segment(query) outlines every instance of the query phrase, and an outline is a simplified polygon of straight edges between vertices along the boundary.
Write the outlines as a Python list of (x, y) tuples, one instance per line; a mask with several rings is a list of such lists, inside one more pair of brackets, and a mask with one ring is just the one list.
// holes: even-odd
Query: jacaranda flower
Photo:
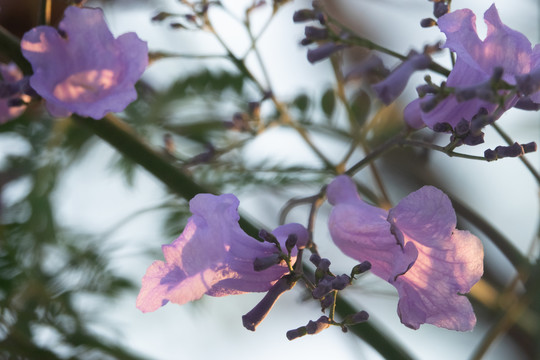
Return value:
[[(540, 69), (540, 46), (536, 45), (533, 50), (529, 41), (523, 34), (511, 29), (502, 23), (496, 8), (494, 4), (484, 13), (484, 20), (488, 27), (486, 39), (482, 40), (478, 37), (475, 24), (476, 18), (470, 9), (457, 10), (439, 18), (438, 23), (440, 30), (445, 33), (447, 39), (444, 46), (455, 52), (457, 56), (455, 65), (450, 74), (447, 81), (447, 86), (458, 88), (478, 88), (477, 94), (473, 91), (468, 93), (475, 95), (468, 99), (458, 99), (453, 94), (437, 103), (432, 109), (420, 109), (422, 103), (427, 104), (434, 100), (434, 95), (427, 95), (423, 98), (414, 100), (405, 109), (404, 116), (407, 123), (414, 128), (419, 128), (426, 125), (432, 129), (437, 123), (447, 123), (454, 127), (463, 119), (469, 121), (484, 108), (490, 114), (497, 108), (497, 104), (489, 101), (482, 94), (493, 75), (502, 69), (502, 80), (511, 85), (516, 85), (516, 78), (528, 74), (535, 69)], [(505, 105), (508, 109), (516, 104), (519, 97), (515, 96), (508, 99)], [(534, 95), (530, 97), (535, 101), (540, 100), (538, 96)]]
[(456, 229), (456, 216), (449, 199), (442, 191), (430, 186), (426, 186), (402, 199), (398, 205), (388, 211), (372, 206), (362, 201), (357, 192), (354, 182), (348, 177), (342, 175), (333, 180), (327, 189), (328, 200), (334, 206), (329, 219), (330, 234), (337, 246), (347, 255), (357, 260), (370, 262), (372, 272), (396, 287), (399, 295), (398, 314), (403, 324), (417, 330), (421, 324), (426, 323), (453, 330), (464, 331), (473, 330), (476, 320), (471, 304), (463, 294), (467, 293), (483, 274), (483, 248), (479, 239), (468, 232)]
[[(254, 271), (254, 260), (274, 256), (278, 251), (275, 245), (268, 242), (261, 242), (247, 235), (239, 226), (238, 200), (232, 193), (218, 196), (207, 194), (199, 194), (190, 201), (190, 209), (193, 215), (189, 219), (180, 237), (171, 244), (162, 246), (165, 261), (155, 261), (148, 269), (142, 281), (142, 287), (137, 299), (137, 307), (144, 312), (154, 311), (168, 302), (183, 304), (200, 298), (205, 294), (218, 297), (227, 295), (268, 291), (274, 283), (289, 271), (286, 265), (282, 262), (260, 271)], [(300, 224), (290, 223), (277, 228), (272, 232), (284, 250), (286, 240), (291, 233), (298, 237), (296, 245), (300, 249), (306, 245), (309, 235), (306, 229)], [(296, 248), (291, 251), (291, 261), (295, 262), (297, 252)]]
[(0, 73), (1, 77), (0, 82), (0, 124), (4, 123), (22, 114), (26, 107), (24, 104), (14, 106), (10, 102), (14, 100), (20, 99), (24, 101), (29, 101), (30, 97), (21, 93), (20, 83), (23, 78), (23, 74), (20, 70), (13, 62), (9, 64), (0, 64)]
[(39, 26), (24, 34), (21, 44), (22, 53), (31, 64), (34, 72), (30, 80), (31, 87), (45, 99), (47, 108), (53, 116), (68, 116), (72, 113), (99, 119), (109, 112), (119, 112), (138, 97), (133, 84), (140, 78), (148, 63), (148, 51), (146, 43), (138, 38), (135, 33), (126, 33), (115, 39), (108, 28), (101, 9), (81, 8), (71, 6), (66, 9), (58, 30), (48, 26)]

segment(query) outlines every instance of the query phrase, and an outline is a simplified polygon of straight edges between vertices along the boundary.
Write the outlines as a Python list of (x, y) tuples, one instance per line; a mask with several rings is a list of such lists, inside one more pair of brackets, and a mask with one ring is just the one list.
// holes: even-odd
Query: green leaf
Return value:
[(335, 109), (335, 102), (336, 104), (334, 89), (330, 88), (326, 90), (321, 99), (321, 106), (324, 113), (329, 119), (331, 118), (333, 113)]

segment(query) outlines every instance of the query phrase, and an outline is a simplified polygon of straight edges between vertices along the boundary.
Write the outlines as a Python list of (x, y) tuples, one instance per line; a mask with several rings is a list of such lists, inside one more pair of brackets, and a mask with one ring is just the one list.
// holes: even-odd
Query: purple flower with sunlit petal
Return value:
[[(188, 221), (180, 237), (171, 244), (162, 246), (165, 261), (155, 261), (148, 269), (142, 280), (142, 287), (137, 299), (137, 307), (144, 312), (154, 311), (169, 301), (180, 305), (200, 298), (205, 294), (218, 297), (228, 295), (268, 291), (275, 282), (289, 272), (288, 267), (282, 262), (260, 271), (254, 271), (254, 259), (268, 258), (278, 253), (276, 246), (268, 242), (261, 242), (247, 235), (239, 226), (238, 200), (232, 193), (218, 196), (207, 194), (199, 194), (190, 201), (190, 209), (193, 215)], [(305, 247), (309, 236), (307, 230), (300, 224), (291, 223), (276, 228), (272, 233), (280, 243), (281, 247), (285, 250), (285, 242), (290, 234), (295, 234), (297, 238), (296, 248)], [(297, 249), (291, 250), (291, 262), (296, 261)]]
[(417, 330), (421, 324), (426, 323), (453, 330), (464, 331), (472, 330), (476, 322), (472, 306), (464, 295), (479, 280), (483, 272), (483, 248), (479, 239), (468, 232), (456, 229), (456, 217), (450, 201), (446, 195), (434, 187), (426, 186), (402, 199), (398, 205), (388, 211), (369, 205), (362, 201), (357, 192), (354, 182), (346, 176), (339, 176), (328, 186), (327, 193), (329, 202), (334, 206), (330, 216), (329, 225), (330, 233), (337, 246), (346, 254), (359, 261), (368, 261), (372, 264), (371, 271), (397, 288), (399, 294), (398, 313), (403, 324)]
[(21, 44), (22, 53), (32, 65), (34, 73), (29, 82), (36, 92), (46, 100), (47, 109), (54, 116), (68, 116), (72, 113), (99, 119), (109, 112), (119, 112), (138, 97), (133, 84), (140, 78), (148, 63), (148, 51), (146, 43), (138, 38), (135, 33), (126, 33), (115, 39), (108, 28), (101, 9), (81, 8), (72, 6), (65, 9), (64, 19), (60, 22), (58, 30), (48, 26), (39, 26), (24, 34)]
[[(470, 9), (457, 10), (447, 14), (438, 19), (438, 25), (441, 31), (445, 33), (447, 39), (444, 46), (455, 52), (457, 56), (456, 63), (447, 80), (447, 86), (462, 89), (467, 88), (468, 92), (474, 95), (470, 98), (458, 100), (453, 94), (421, 112), (421, 104), (428, 104), (434, 100), (434, 95), (427, 95), (423, 98), (412, 101), (406, 108), (404, 113), (405, 121), (414, 128), (419, 128), (426, 125), (433, 129), (437, 123), (447, 123), (454, 127), (463, 119), (469, 121), (484, 108), (490, 114), (499, 106), (483, 96), (487, 85), (494, 74), (503, 69), (502, 80), (511, 85), (516, 85), (516, 77), (520, 78), (536, 69), (540, 69), (540, 45), (535, 46), (533, 50), (529, 41), (523, 34), (511, 29), (502, 23), (496, 8), (493, 4), (484, 14), (484, 20), (488, 28), (486, 39), (482, 40), (478, 37), (475, 24), (476, 18)], [(505, 104), (505, 109), (514, 106), (518, 100), (518, 95), (508, 98)], [(540, 94), (532, 94), (531, 99), (536, 102), (540, 100)], [(474, 94), (475, 86), (478, 91)], [(532, 84), (527, 84), (529, 89)]]
[(0, 124), (4, 123), (11, 119), (15, 118), (22, 114), (26, 108), (25, 104), (14, 106), (11, 102), (19, 99), (25, 102), (29, 101), (30, 97), (21, 93), (21, 88), (20, 84), (23, 79), (23, 75), (19, 68), (13, 63), (8, 64), (0, 64)]

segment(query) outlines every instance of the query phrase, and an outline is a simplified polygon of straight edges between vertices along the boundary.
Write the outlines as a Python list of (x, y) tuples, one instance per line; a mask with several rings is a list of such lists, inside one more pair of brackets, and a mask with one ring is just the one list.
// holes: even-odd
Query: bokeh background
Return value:
[[(232, 359), (381, 359), (380, 355), (363, 341), (336, 328), (289, 342), (284, 333), (319, 317), (320, 308), (298, 288), (284, 295), (254, 334), (242, 328), (241, 317), (263, 297), (259, 294), (204, 299), (184, 306), (169, 304), (153, 313), (143, 314), (134, 306), (140, 280), (153, 259), (161, 259), (160, 246), (176, 239), (189, 215), (186, 202), (171, 194), (163, 184), (83, 127), (66, 120), (50, 120), (39, 105), (34, 105), (19, 119), (0, 128), (0, 307), (0, 355), (4, 358), (55, 359), (59, 358)], [(248, 101), (259, 100), (256, 90), (241, 81), (233, 64), (219, 56), (225, 51), (211, 35), (197, 30), (171, 27), (168, 22), (150, 21), (158, 12), (183, 13), (182, 4), (172, 0), (112, 0), (87, 2), (87, 6), (103, 8), (111, 30), (116, 36), (132, 30), (149, 43), (150, 51), (211, 57), (172, 57), (154, 61), (147, 70), (139, 87), (140, 99), (122, 115), (153, 147), (164, 147), (163, 134), (172, 134), (177, 153), (185, 159), (207, 152), (211, 145), (219, 148), (245, 140), (247, 144), (227, 154), (225, 160), (188, 168), (194, 178), (223, 192), (233, 192), (241, 199), (241, 211), (269, 230), (278, 225), (280, 209), (293, 197), (313, 195), (333, 174), (319, 170), (322, 164), (291, 128), (275, 127), (254, 138), (222, 130), (223, 122), (230, 121), (235, 113), (247, 111)], [(531, 246), (538, 238), (538, 185), (519, 160), (509, 159), (488, 163), (447, 157), (443, 154), (404, 149), (390, 153), (377, 162), (393, 204), (425, 183), (436, 185), (483, 216), (524, 254), (534, 259), (539, 250)], [(306, 61), (306, 48), (299, 45), (305, 28), (292, 22), (293, 11), (310, 6), (310, 1), (292, 1), (282, 6), (257, 43), (274, 93), (313, 128), (313, 140), (331, 160), (339, 161), (348, 148), (348, 140), (316, 129), (328, 117), (321, 105), (321, 98), (336, 82), (329, 60), (313, 65)], [(343, 293), (350, 301), (371, 314), (371, 320), (419, 359), (468, 359), (497, 320), (504, 300), (482, 287), (473, 301), (480, 322), (472, 333), (459, 333), (424, 325), (417, 332), (402, 326), (396, 313), (397, 296), (393, 287), (368, 274)], [(338, 0), (323, 2), (335, 17), (357, 32), (401, 54), (444, 39), (437, 28), (421, 29), (418, 21), (431, 15), (432, 3), (424, 0)], [(529, 319), (522, 319), (490, 346), (485, 359), (530, 359), (538, 331), (538, 313), (528, 312)], [(226, 12), (216, 7), (209, 12), (215, 28), (236, 55), (247, 53), (251, 41), (239, 22), (252, 1), (222, 0)], [(539, 3), (533, 0), (496, 1), (503, 23), (526, 34), (534, 45), (539, 42)], [(39, 1), (6, 1), (0, 1), (0, 24), (19, 36), (36, 24)], [(463, 218), (459, 227), (472, 229), (485, 243), (486, 275), (495, 290), (502, 290), (516, 274), (503, 255)], [(510, 110), (497, 123), (518, 142), (540, 141), (539, 114)], [(322, 254), (332, 260), (335, 271), (347, 272), (355, 263), (334, 249), (326, 228), (329, 207), (324, 205), (317, 218), (315, 238)], [(383, 112), (374, 128), (373, 140), (400, 125), (400, 109), (415, 97), (414, 86), (422, 81), (423, 74), (415, 75), (397, 104)], [(479, 33), (486, 33), (481, 17), (492, 1), (452, 1), (453, 9), (469, 7), (477, 14)], [(269, 4), (251, 12), (253, 31), (258, 34), (273, 11)], [(466, 151), (477, 155), (504, 142), (494, 131), (486, 131), (486, 144)], [(265, 74), (253, 52), (247, 58), (247, 66), (266, 86)], [(353, 67), (364, 54), (353, 49), (344, 54), (345, 69)], [(309, 209), (301, 206), (290, 213), (288, 220), (306, 223)], [(343, 110), (338, 108), (330, 116), (336, 127), (345, 122)], [(63, 0), (54, 0), (53, 19), (61, 19)], [(374, 186), (368, 169), (357, 177), (368, 186)], [(540, 157), (535, 152), (526, 156), (538, 168)], [(262, 116), (273, 116), (271, 106), (262, 105)], [(394, 59), (382, 56), (389, 68), (398, 65)], [(448, 67), (446, 52), (435, 58)], [(361, 151), (352, 156), (350, 165), (362, 158)], [(381, 105), (372, 98), (371, 115)], [(294, 104), (307, 98), (307, 110)], [(433, 139), (443, 146), (447, 138)]]

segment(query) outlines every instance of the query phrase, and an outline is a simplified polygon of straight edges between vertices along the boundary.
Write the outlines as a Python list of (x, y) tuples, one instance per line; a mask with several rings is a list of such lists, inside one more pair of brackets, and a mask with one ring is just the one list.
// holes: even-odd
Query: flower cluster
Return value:
[(146, 43), (138, 38), (135, 33), (127, 33), (115, 39), (108, 28), (101, 9), (83, 8), (72, 6), (65, 10), (64, 18), (57, 29), (47, 26), (38, 26), (25, 34), (21, 43), (22, 53), (31, 64), (34, 72), (30, 79), (31, 86), (39, 95), (45, 99), (47, 108), (53, 116), (68, 116), (72, 113), (99, 119), (109, 112), (119, 112), (138, 97), (133, 84), (140, 78), (148, 63), (148, 52)]
[[(181, 304), (198, 299), (205, 294), (218, 297), (227, 295), (268, 291), (281, 277), (290, 271), (274, 243), (261, 242), (247, 235), (238, 224), (239, 216), (237, 210), (240, 201), (233, 195), (229, 194), (217, 196), (209, 194), (199, 194), (190, 201), (190, 209), (193, 214), (180, 237), (171, 244), (162, 246), (165, 261), (156, 261), (148, 269), (143, 279), (143, 285), (137, 300), (137, 307), (144, 312), (154, 311), (168, 302)], [(290, 253), (290, 262), (294, 264), (298, 248), (303, 248), (306, 244), (309, 236), (307, 230), (302, 226), (294, 223), (281, 226), (265, 237), (276, 239), (282, 249), (286, 248), (286, 241), (292, 233), (296, 236), (295, 244)]]
[[(518, 93), (504, 99), (504, 110), (516, 105), (519, 96), (527, 98), (536, 103), (540, 102), (540, 95), (534, 74), (540, 70), (540, 47), (531, 48), (531, 43), (524, 35), (504, 25), (501, 20), (494, 4), (485, 12), (484, 19), (488, 27), (487, 37), (482, 41), (478, 36), (475, 25), (476, 17), (469, 9), (458, 10), (447, 14), (438, 19), (438, 26), (447, 38), (444, 46), (455, 52), (457, 56), (455, 65), (446, 82), (446, 86), (457, 88), (457, 92), (439, 100), (436, 95), (427, 95), (410, 103), (405, 111), (405, 119), (409, 125), (416, 128), (426, 125), (431, 128), (440, 123), (447, 123), (454, 127), (463, 119), (469, 121), (484, 108), (490, 115), (499, 107), (497, 95), (505, 95), (505, 92), (492, 86), (500, 80), (512, 86), (517, 85)], [(500, 117), (502, 112), (495, 114)], [(434, 106), (425, 106), (432, 103)]]
[[(362, 262), (348, 275), (335, 276), (329, 271), (330, 261), (313, 254), (310, 260), (317, 266), (312, 296), (320, 301), (323, 309), (330, 307), (335, 299), (335, 293), (350, 285), (355, 275), (370, 270), (397, 288), (399, 296), (398, 314), (405, 325), (414, 329), (425, 323), (460, 331), (472, 330), (476, 321), (471, 305), (464, 295), (479, 280), (483, 272), (483, 248), (478, 238), (468, 232), (456, 229), (456, 217), (448, 197), (438, 189), (427, 186), (409, 195), (388, 212), (364, 203), (357, 194), (353, 181), (348, 176), (338, 176), (327, 188), (328, 201), (334, 206), (329, 221), (330, 234), (338, 247), (346, 254)], [(180, 237), (171, 244), (162, 246), (166, 262), (156, 261), (146, 271), (136, 306), (144, 312), (155, 310), (170, 301), (179, 304), (198, 299), (204, 294), (215, 296), (268, 291), (262, 302), (242, 318), (247, 329), (254, 330), (280, 295), (294, 286), (295, 272), (291, 272), (298, 250), (305, 247), (309, 239), (308, 231), (300, 224), (289, 224), (278, 227), (270, 234), (262, 231), (261, 236), (266, 242), (261, 242), (245, 234), (238, 225), (238, 199), (232, 194), (217, 196), (199, 193), (190, 203), (192, 215)], [(290, 339), (318, 332), (334, 323), (325, 317), (288, 333)], [(367, 320), (367, 313), (363, 312), (358, 317)]]
[(335, 243), (345, 254), (359, 261), (369, 261), (371, 265), (371, 272), (392, 284), (398, 291), (399, 296), (398, 313), (403, 324), (416, 330), (424, 322), (445, 328), (462, 331), (472, 330), (476, 321), (471, 305), (462, 294), (467, 293), (483, 274), (483, 249), (480, 240), (469, 232), (456, 229), (456, 217), (450, 201), (446, 195), (434, 187), (426, 186), (404, 198), (397, 206), (388, 211), (367, 204), (361, 200), (351, 179), (345, 176), (338, 176), (328, 187), (327, 193), (329, 202), (334, 206), (329, 221), (330, 234)]

